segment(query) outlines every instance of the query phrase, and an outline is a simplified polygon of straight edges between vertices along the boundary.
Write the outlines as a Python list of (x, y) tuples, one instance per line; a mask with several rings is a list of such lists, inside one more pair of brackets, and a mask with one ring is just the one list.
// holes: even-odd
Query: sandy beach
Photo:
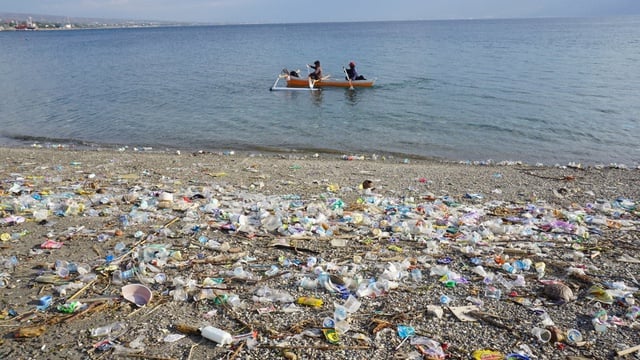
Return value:
[[(611, 166), (534, 166), (523, 164), (471, 164), (367, 155), (175, 152), (14, 148), (0, 148), (0, 234), (1, 285), (0, 292), (0, 359), (86, 359), (129, 358), (162, 359), (449, 359), (611, 359), (623, 356), (639, 358), (640, 332), (640, 251), (640, 169)], [(151, 300), (124, 298), (121, 288), (128, 284), (141, 284), (151, 291)], [(232, 335), (229, 345), (203, 338), (198, 330), (210, 325)], [(319, 306), (302, 305), (302, 297), (312, 298)], [(134, 274), (120, 282), (114, 275), (128, 272)]]

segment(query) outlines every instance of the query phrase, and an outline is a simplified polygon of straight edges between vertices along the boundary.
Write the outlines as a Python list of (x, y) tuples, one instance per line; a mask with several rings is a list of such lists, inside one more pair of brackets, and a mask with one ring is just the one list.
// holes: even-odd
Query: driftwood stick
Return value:
[(97, 280), (98, 279), (95, 279), (89, 282), (89, 283), (79, 290), (66, 301), (71, 301), (78, 297), (81, 294), (88, 288), (94, 284)]
[(620, 356), (624, 356), (640, 350), (640, 345), (635, 345), (637, 346), (629, 347), (629, 348), (618, 351), (617, 350), (617, 355)]
[(335, 346), (327, 345), (305, 346), (268, 345), (262, 345), (258, 347), (264, 348), (275, 349), (305, 349), (328, 350), (367, 350), (371, 348), (370, 346), (366, 345), (359, 345), (349, 346), (339, 345)]
[(239, 346), (237, 348), (233, 353), (230, 358), (230, 360), (232, 360), (236, 359), (236, 358), (242, 350), (245, 344), (245, 342), (241, 342)]
[(141, 358), (145, 359), (158, 360), (178, 360), (175, 358), (170, 358), (159, 356), (140, 354), (118, 354), (119, 356), (128, 357)]

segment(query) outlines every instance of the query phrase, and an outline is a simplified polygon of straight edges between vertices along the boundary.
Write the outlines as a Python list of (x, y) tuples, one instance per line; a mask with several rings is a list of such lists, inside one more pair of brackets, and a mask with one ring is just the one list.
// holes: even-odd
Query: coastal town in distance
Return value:
[(62, 16), (29, 14), (7, 13), (0, 12), (0, 31), (25, 31), (48, 30), (96, 29), (97, 28), (115, 28), (138, 27), (177, 26), (199, 25), (197, 24), (161, 21), (139, 20), (108, 19), (94, 18), (74, 18)]

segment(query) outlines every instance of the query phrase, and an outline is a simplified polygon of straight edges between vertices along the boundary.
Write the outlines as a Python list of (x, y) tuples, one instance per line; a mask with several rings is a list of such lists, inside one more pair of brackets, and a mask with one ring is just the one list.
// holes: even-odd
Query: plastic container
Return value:
[(211, 326), (207, 326), (200, 329), (201, 336), (205, 338), (215, 342), (221, 345), (227, 345), (233, 343), (233, 338), (231, 334), (221, 329)]

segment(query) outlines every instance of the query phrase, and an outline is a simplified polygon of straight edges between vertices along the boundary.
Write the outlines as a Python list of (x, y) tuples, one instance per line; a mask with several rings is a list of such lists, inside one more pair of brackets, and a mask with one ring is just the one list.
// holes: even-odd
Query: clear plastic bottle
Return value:
[(265, 272), (265, 275), (270, 276), (276, 275), (279, 271), (279, 268), (275, 265), (271, 265), (270, 269)]
[(121, 322), (116, 322), (114, 323), (100, 327), (91, 329), (91, 337), (95, 338), (97, 337), (101, 337), (109, 335), (114, 332), (122, 331), (126, 328), (125, 324)]
[(487, 288), (485, 290), (485, 297), (497, 300), (500, 300), (501, 296), (501, 290), (493, 286), (487, 286)]
[(300, 287), (308, 290), (312, 290), (317, 288), (318, 286), (318, 281), (314, 279), (312, 279), (308, 277), (305, 277), (300, 280), (299, 285)]
[(125, 282), (127, 280), (134, 277), (136, 274), (136, 268), (132, 268), (127, 270), (121, 271), (123, 270), (117, 270), (113, 272), (112, 277), (112, 281), (116, 284), (121, 284)]
[(211, 326), (207, 326), (200, 329), (201, 336), (205, 338), (215, 342), (221, 345), (227, 345), (233, 343), (233, 338), (231, 334), (221, 329)]
[(411, 270), (411, 277), (414, 282), (419, 283), (421, 282), (423, 278), (422, 273), (420, 269), (415, 268)]
[(512, 265), (509, 263), (507, 262), (502, 265), (502, 269), (508, 273), (510, 273), (512, 274), (516, 272), (516, 268)]

